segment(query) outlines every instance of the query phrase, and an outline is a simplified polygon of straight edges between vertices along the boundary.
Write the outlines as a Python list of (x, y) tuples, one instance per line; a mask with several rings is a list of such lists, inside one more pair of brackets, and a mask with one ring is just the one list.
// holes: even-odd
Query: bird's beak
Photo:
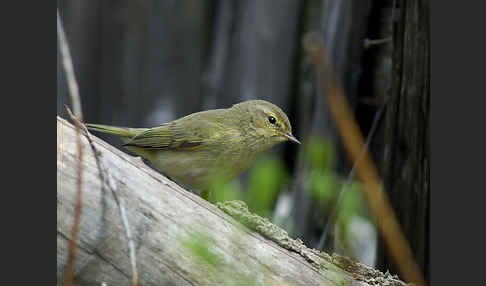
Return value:
[(288, 140), (296, 143), (301, 144), (301, 142), (295, 138), (292, 134), (288, 133), (284, 133), (283, 136), (288, 139)]

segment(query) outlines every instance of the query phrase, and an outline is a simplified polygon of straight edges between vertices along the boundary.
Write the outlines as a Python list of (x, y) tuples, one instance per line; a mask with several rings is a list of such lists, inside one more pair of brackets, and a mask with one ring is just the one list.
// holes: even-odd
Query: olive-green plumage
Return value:
[(202, 190), (210, 187), (213, 180), (231, 180), (247, 169), (261, 152), (283, 141), (291, 141), (301, 143), (291, 134), (291, 125), (285, 113), (278, 107), (266, 101), (260, 100), (253, 100), (235, 104), (231, 108), (210, 110), (194, 113), (189, 115), (153, 128), (129, 128), (92, 124), (87, 124), (88, 129), (117, 135), (125, 142), (124, 147), (140, 155), (149, 161), (159, 170), (166, 175), (188, 187)]

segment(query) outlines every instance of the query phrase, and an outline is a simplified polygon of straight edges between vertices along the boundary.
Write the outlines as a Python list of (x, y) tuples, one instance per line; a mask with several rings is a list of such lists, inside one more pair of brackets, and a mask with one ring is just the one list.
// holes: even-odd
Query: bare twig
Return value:
[[(77, 246), (75, 242), (79, 231), (82, 203), (82, 163), (83, 153), (80, 132), (80, 127), (76, 126), (77, 147), (78, 153), (77, 180), (77, 186), (75, 210), (74, 220), (69, 243), (69, 249), (65, 273), (64, 285), (71, 285), (73, 278), (73, 272), (75, 257)], [(57, 22), (58, 34), (63, 66), (66, 72), (70, 98), (75, 111), (76, 116), (81, 122), (83, 117), (81, 107), (81, 103), (79, 95), (79, 90), (75, 79), (73, 66), (69, 52), (69, 49), (66, 41), (59, 14), (57, 11)]]
[(60, 43), (60, 49), (62, 57), (63, 66), (66, 72), (67, 79), (67, 83), (69, 90), (70, 98), (72, 102), (74, 114), (81, 122), (83, 121), (82, 110), (81, 102), (79, 94), (79, 90), (77, 82), (75, 78), (74, 70), (66, 38), (62, 25), (60, 17), (57, 11), (57, 23), (58, 35)]
[(318, 244), (317, 247), (318, 250), (321, 250), (325, 243), (330, 224), (334, 221), (335, 217), (337, 214), (338, 207), (344, 197), (344, 195), (349, 188), (354, 178), (356, 172), (356, 168), (363, 158), (365, 153), (368, 148), (374, 134), (378, 126), (378, 124), (385, 107), (384, 103), (376, 113), (373, 121), (372, 126), (369, 132), (364, 146), (359, 157), (355, 162), (343, 186), (342, 187), (335, 205), (331, 212), (331, 214), (325, 226)]
[[(409, 245), (403, 234), (386, 194), (383, 189), (377, 170), (368, 152), (365, 148), (364, 155), (361, 163), (356, 165), (357, 176), (361, 180), (365, 197), (372, 212), (375, 216), (377, 226), (384, 239), (392, 257), (396, 262), (403, 277), (408, 281), (413, 282), (421, 286), (426, 285), (423, 277), (418, 266), (415, 261)], [(334, 118), (351, 162), (354, 162), (358, 160), (365, 144), (360, 130), (356, 123), (353, 114), (338, 80), (336, 79), (325, 49), (322, 39), (318, 33), (315, 32), (306, 34), (303, 41), (304, 46), (310, 57), (319, 81), (324, 89), (322, 94), (327, 99), (330, 111)]]
[[(364, 41), (364, 46), (363, 44), (364, 49), (367, 49), (374, 45), (378, 45), (387, 43), (391, 43), (393, 40), (393, 36), (388, 36), (390, 37), (387, 37), (379, 39), (371, 39), (365, 38)], [(396, 0), (393, 0), (391, 12), (391, 21), (392, 27), (395, 20)], [(393, 30), (393, 28), (390, 29)]]
[(99, 156), (100, 152), (96, 148), (89, 132), (85, 125), (76, 118), (72, 113), (70, 109), (66, 107), (67, 112), (76, 125), (82, 128), (91, 148), (94, 155), (99, 172), (100, 179), (102, 183), (102, 188), (108, 188), (111, 192), (118, 207), (127, 238), (130, 259), (132, 270), (132, 286), (138, 285), (138, 273), (137, 269), (135, 247), (128, 222), (125, 209), (122, 200), (118, 197), (117, 192), (117, 188), (114, 184), (110, 174), (105, 167), (102, 162)]
[(387, 43), (392, 41), (392, 37), (386, 37), (388, 38), (376, 39), (371, 39), (365, 38), (364, 41), (364, 48), (367, 49), (374, 45), (377, 45)]

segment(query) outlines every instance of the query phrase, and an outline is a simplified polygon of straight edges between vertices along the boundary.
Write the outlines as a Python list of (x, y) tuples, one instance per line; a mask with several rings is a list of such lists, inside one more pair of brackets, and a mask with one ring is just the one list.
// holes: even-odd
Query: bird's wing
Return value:
[(123, 146), (132, 146), (150, 149), (183, 150), (194, 150), (202, 147), (209, 142), (213, 141), (217, 128), (218, 123), (217, 120), (211, 120), (212, 118), (205, 117), (202, 121), (199, 115), (184, 118), (156, 127), (147, 130), (137, 135)]

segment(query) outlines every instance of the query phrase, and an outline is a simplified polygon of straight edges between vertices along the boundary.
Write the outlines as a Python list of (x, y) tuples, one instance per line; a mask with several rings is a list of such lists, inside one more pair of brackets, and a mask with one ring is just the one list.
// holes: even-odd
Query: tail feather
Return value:
[(91, 130), (109, 134), (117, 135), (122, 138), (120, 139), (128, 140), (134, 137), (138, 134), (148, 129), (144, 128), (137, 128), (119, 127), (106, 125), (96, 124), (86, 124), (86, 127)]

